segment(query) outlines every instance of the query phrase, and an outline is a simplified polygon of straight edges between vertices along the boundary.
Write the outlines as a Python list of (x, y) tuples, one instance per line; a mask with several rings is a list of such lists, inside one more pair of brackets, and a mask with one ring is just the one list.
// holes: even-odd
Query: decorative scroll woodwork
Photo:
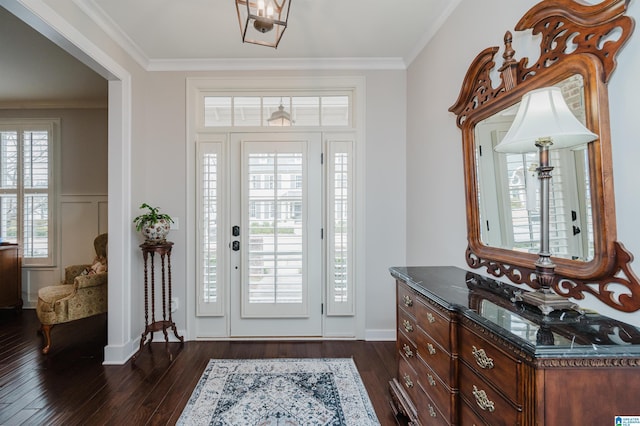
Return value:
[[(640, 282), (635, 274), (631, 269), (629, 265), (632, 261), (633, 257), (631, 253), (627, 251), (621, 243), (615, 241), (615, 251), (617, 262), (617, 270), (612, 274), (599, 280), (580, 280), (561, 277), (556, 276), (556, 281), (552, 284), (552, 288), (559, 294), (568, 297), (572, 297), (576, 299), (583, 299), (585, 293), (589, 293), (608, 305), (613, 307), (618, 310), (626, 312), (632, 312), (640, 309)], [(630, 293), (623, 293), (609, 289), (615, 285), (621, 286), (628, 289)], [(597, 287), (590, 285), (591, 284), (597, 285)]]
[[(458, 116), (458, 126), (461, 128), (469, 113), (485, 106), (520, 83), (556, 65), (562, 64), (565, 59), (586, 54), (594, 55), (602, 65), (602, 75), (598, 76), (603, 82), (607, 82), (616, 65), (615, 56), (630, 36), (634, 28), (634, 21), (625, 14), (629, 0), (609, 0), (597, 5), (587, 6), (572, 0), (548, 0), (540, 3), (527, 12), (514, 29), (518, 31), (533, 30), (533, 35), (542, 34), (542, 39), (540, 47), (541, 55), (536, 63), (528, 67), (528, 58), (523, 58), (517, 63), (514, 58), (515, 52), (512, 47), (512, 35), (508, 30), (504, 37), (505, 51), (503, 64), (499, 70), (502, 83), (494, 89), (491, 84), (490, 74), (495, 64), (493, 59), (499, 48), (490, 47), (482, 51), (473, 62), (466, 75), (458, 100), (449, 110)], [(619, 38), (612, 34), (617, 28), (620, 32)]]
[[(625, 14), (629, 0), (613, 0), (594, 5), (584, 5), (573, 1), (558, 0), (554, 1), (543, 1), (528, 11), (515, 27), (516, 31), (533, 29), (533, 35), (542, 34), (541, 55), (537, 63), (520, 76), (524, 80), (534, 74), (536, 70), (549, 67), (572, 55), (589, 54), (597, 56), (603, 66), (602, 80), (606, 83), (616, 66), (616, 54), (625, 43), (633, 31), (634, 21)], [(620, 37), (616, 38), (612, 33), (616, 29), (620, 29)]]
[(559, 295), (582, 299), (589, 293), (616, 310), (631, 312), (640, 310), (640, 282), (630, 267), (633, 257), (617, 239), (608, 109), (607, 83), (616, 67), (616, 56), (634, 30), (634, 20), (626, 15), (629, 0), (606, 0), (596, 5), (586, 5), (573, 0), (547, 0), (541, 2), (528, 11), (515, 26), (516, 31), (532, 30), (532, 35), (541, 37), (539, 58), (531, 66), (527, 57), (516, 60), (516, 53), (512, 45), (512, 35), (508, 30), (504, 37), (503, 64), (498, 68), (500, 83), (494, 88), (490, 75), (496, 65), (494, 59), (499, 47), (489, 47), (478, 55), (468, 69), (457, 101), (449, 110), (457, 115), (457, 124), (462, 130), (464, 155), (467, 209), (468, 247), (466, 253), (467, 264), (472, 268), (486, 268), (487, 272), (496, 277), (506, 277), (516, 284), (525, 284), (535, 289), (541, 288), (533, 268), (537, 255), (484, 245), (481, 240), (474, 137), (475, 125), (484, 119), (516, 103), (530, 90), (554, 84), (574, 74), (581, 74), (584, 78), (586, 123), (590, 130), (599, 135), (599, 139), (589, 145), (589, 170), (591, 182), (595, 254), (593, 259), (587, 262), (553, 257), (556, 275), (551, 285)]

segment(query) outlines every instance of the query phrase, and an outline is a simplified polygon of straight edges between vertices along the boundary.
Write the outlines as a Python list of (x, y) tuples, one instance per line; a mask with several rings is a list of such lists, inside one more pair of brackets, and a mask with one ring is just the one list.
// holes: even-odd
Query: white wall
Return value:
[(64, 108), (42, 109), (22, 109), (0, 109), (0, 118), (60, 118), (60, 150), (61, 163), (60, 168), (62, 174), (60, 194), (67, 195), (107, 194), (107, 108), (73, 109)]
[[(395, 311), (389, 301), (395, 300), (393, 283), (388, 272), (388, 267), (405, 263), (404, 239), (406, 234), (404, 208), (406, 197), (404, 170), (405, 160), (405, 131), (406, 79), (404, 71), (336, 72), (331, 73), (307, 72), (232, 72), (206, 72), (194, 73), (172, 72), (149, 72), (143, 83), (143, 94), (134, 100), (143, 104), (144, 115), (136, 122), (144, 127), (144, 137), (135, 142), (136, 157), (141, 159), (134, 171), (134, 180), (140, 182), (145, 189), (142, 198), (132, 200), (132, 205), (136, 206), (145, 201), (162, 206), (167, 213), (180, 218), (180, 230), (172, 231), (170, 237), (175, 243), (172, 255), (174, 295), (185, 301), (187, 296), (185, 285), (196, 285), (186, 281), (186, 268), (194, 266), (194, 259), (186, 259), (186, 219), (187, 208), (186, 203), (187, 173), (195, 173), (186, 169), (186, 123), (185, 119), (186, 77), (220, 77), (249, 78), (275, 76), (307, 77), (364, 75), (366, 79), (365, 179), (366, 201), (364, 216), (358, 219), (365, 221), (366, 257), (365, 264), (366, 274), (358, 284), (366, 286), (366, 333), (368, 337), (394, 338)], [(183, 308), (173, 315), (179, 329), (186, 329), (186, 310)]]
[[(466, 227), (461, 134), (455, 123), (455, 116), (447, 110), (456, 101), (468, 66), (481, 50), (490, 46), (502, 46), (504, 32), (513, 28), (522, 15), (538, 2), (533, 0), (514, 1), (500, 0), (463, 0), (444, 25), (408, 69), (407, 184), (407, 264), (420, 265), (452, 265), (465, 267)], [(640, 34), (636, 32), (619, 55), (618, 67), (609, 85), (613, 158), (618, 231), (618, 237), (633, 254), (640, 255), (640, 231), (634, 218), (640, 209), (637, 186), (640, 181), (640, 145), (637, 140), (640, 130), (640, 122), (637, 117), (636, 97), (629, 94), (640, 93), (640, 82), (637, 78), (640, 67)], [(582, 304), (627, 322), (640, 325), (640, 313), (627, 314), (615, 311), (589, 297)], [(640, 4), (632, 1), (628, 13), (637, 20), (640, 16)], [(522, 56), (515, 35), (514, 44), (517, 60)], [(632, 265), (638, 275), (640, 262), (635, 261)], [(495, 57), (500, 64), (502, 50)]]

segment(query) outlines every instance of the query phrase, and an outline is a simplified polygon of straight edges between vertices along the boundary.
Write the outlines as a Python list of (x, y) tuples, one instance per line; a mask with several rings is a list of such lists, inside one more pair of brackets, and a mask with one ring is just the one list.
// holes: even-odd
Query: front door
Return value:
[(322, 194), (321, 137), (319, 133), (237, 133), (231, 135), (230, 155), (231, 173), (230, 222), (231, 254), (230, 258), (231, 286), (230, 332), (232, 337), (309, 337), (322, 335)]

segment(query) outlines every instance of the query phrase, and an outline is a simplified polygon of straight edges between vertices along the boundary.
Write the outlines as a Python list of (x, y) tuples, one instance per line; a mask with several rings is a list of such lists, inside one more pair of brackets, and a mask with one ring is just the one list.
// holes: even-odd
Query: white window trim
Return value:
[[(12, 118), (10, 119), (0, 119), (0, 128), (5, 129), (12, 129), (30, 127), (46, 128), (49, 132), (50, 136), (49, 147), (49, 181), (51, 185), (48, 192), (49, 198), (49, 216), (48, 229), (49, 237), (48, 246), (49, 256), (45, 258), (38, 258), (22, 257), (22, 267), (55, 267), (59, 262), (60, 251), (58, 233), (59, 225), (58, 221), (59, 201), (59, 197), (61, 182), (61, 176), (59, 172), (61, 163), (60, 134), (60, 118)], [(22, 248), (23, 242), (20, 238), (18, 242)]]
[(354, 162), (353, 149), (354, 143), (352, 134), (330, 134), (325, 137), (326, 142), (325, 157), (327, 174), (326, 179), (326, 224), (327, 228), (326, 237), (326, 254), (327, 308), (327, 316), (342, 316), (355, 314), (355, 298), (354, 249), (355, 233), (354, 229), (355, 223), (354, 209), (355, 201), (353, 196), (348, 196), (347, 215), (347, 221), (349, 225), (347, 231), (347, 240), (348, 244), (347, 253), (347, 297), (345, 302), (336, 302), (335, 297), (335, 284), (331, 278), (336, 275), (333, 262), (335, 245), (334, 239), (335, 235), (335, 182), (333, 178), (335, 174), (334, 153), (346, 153), (348, 157), (347, 186), (349, 191), (353, 193), (354, 185)]

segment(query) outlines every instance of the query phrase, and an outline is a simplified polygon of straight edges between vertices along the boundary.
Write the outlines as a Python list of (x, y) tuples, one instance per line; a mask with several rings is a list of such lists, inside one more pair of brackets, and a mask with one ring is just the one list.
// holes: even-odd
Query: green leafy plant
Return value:
[(133, 222), (136, 226), (136, 231), (141, 231), (144, 226), (148, 224), (152, 225), (163, 219), (169, 221), (170, 223), (174, 223), (173, 219), (167, 214), (163, 213), (159, 213), (160, 208), (151, 206), (144, 202), (140, 207), (140, 209), (148, 208), (148, 212), (140, 215), (134, 218)]

